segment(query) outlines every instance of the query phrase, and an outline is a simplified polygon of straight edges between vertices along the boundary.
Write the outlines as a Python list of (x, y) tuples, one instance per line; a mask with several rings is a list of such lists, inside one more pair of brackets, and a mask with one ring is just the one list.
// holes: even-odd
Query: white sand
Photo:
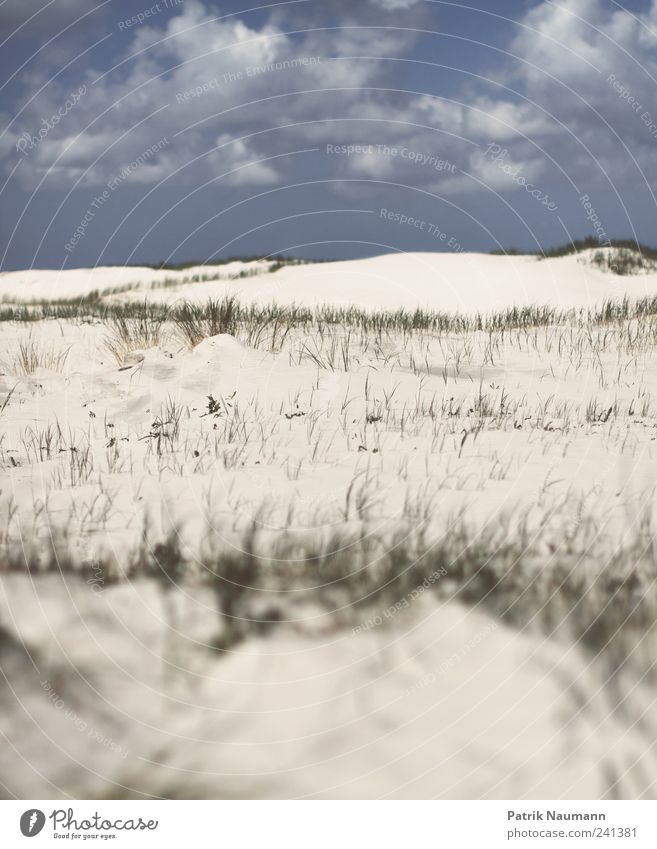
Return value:
[[(0, 529), (5, 550), (23, 547), (43, 556), (54, 539), (80, 563), (110, 556), (123, 566), (147, 529), (151, 546), (175, 532), (192, 561), (211, 545), (239, 545), (242, 530), (255, 518), (274, 540), (282, 528), (300, 537), (365, 529), (384, 538), (403, 525), (438, 539), (460, 514), (472, 529), (504, 527), (509, 538), (525, 532), (549, 565), (552, 551), (540, 542), (571, 537), (575, 548), (598, 536), (609, 549), (655, 515), (657, 362), (653, 336), (632, 342), (618, 329), (542, 328), (490, 336), (486, 333), (349, 339), (347, 369), (340, 357), (346, 336), (289, 336), (281, 353), (256, 349), (225, 335), (207, 339), (191, 351), (170, 331), (150, 350), (132, 352), (123, 371), (104, 345), (109, 329), (97, 321), (0, 325), (0, 405), (11, 395), (2, 415)], [(0, 625), (19, 642), (4, 642), (0, 729), (11, 742), (0, 775), (9, 792), (30, 798), (128, 793), (199, 796), (598, 798), (620, 777), (619, 794), (651, 793), (655, 765), (631, 766), (649, 746), (653, 712), (649, 693), (644, 727), (611, 717), (609, 703), (583, 658), (566, 643), (510, 632), (487, 614), (430, 599), (428, 592), (388, 626), (352, 631), (332, 619), (289, 624), (222, 657), (202, 647), (218, 629), (214, 597), (191, 585), (165, 603), (157, 586), (141, 579), (115, 588), (52, 576), (12, 575), (1, 576)], [(554, 260), (417, 254), (287, 268), (253, 277), (146, 290), (149, 281), (164, 279), (148, 269), (10, 273), (0, 276), (0, 294), (8, 300), (75, 296), (140, 279), (146, 288), (114, 297), (200, 300), (234, 290), (243, 300), (482, 311), (529, 303), (584, 307), (617, 297), (657, 293), (657, 274), (619, 278), (590, 268), (585, 257)], [(20, 342), (49, 355), (35, 373), (22, 375), (15, 358)], [(335, 368), (318, 368), (312, 353), (326, 360), (335, 344)], [(181, 412), (175, 437), (167, 412), (173, 401)], [(62, 369), (53, 367), (57, 354), (70, 349)]]
[[(232, 263), (221, 266), (199, 266), (179, 272), (117, 267), (55, 271), (36, 270), (9, 272), (0, 275), (0, 299), (9, 300), (81, 298), (90, 291), (108, 289), (133, 283), (142, 287), (128, 297), (171, 302), (181, 299), (201, 301), (233, 292), (246, 302), (317, 305), (325, 303), (387, 309), (420, 307), (449, 312), (488, 312), (512, 306), (557, 304), (564, 308), (592, 306), (610, 298), (637, 297), (657, 294), (657, 273), (621, 277), (600, 270), (591, 264), (592, 250), (578, 255), (542, 260), (527, 256), (495, 256), (483, 254), (418, 253), (385, 255), (363, 260), (288, 266), (268, 274), (269, 263)], [(220, 275), (229, 279), (243, 272), (258, 272), (262, 274), (241, 279), (181, 285), (195, 274)], [(161, 284), (165, 279), (182, 281), (179, 287), (149, 290), (151, 284)]]

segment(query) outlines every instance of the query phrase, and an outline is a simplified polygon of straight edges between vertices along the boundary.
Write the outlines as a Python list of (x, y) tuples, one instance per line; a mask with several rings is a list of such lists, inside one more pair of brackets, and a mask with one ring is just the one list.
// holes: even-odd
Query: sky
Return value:
[(630, 238), (656, 245), (657, 84), (657, 0), (468, 0), (296, 0), (262, 3), (257, 0), (5, 0), (0, 5), (0, 270), (205, 261), (232, 256), (285, 254), (306, 258), (355, 258), (399, 251), (543, 250), (591, 235), (602, 245), (610, 239)]

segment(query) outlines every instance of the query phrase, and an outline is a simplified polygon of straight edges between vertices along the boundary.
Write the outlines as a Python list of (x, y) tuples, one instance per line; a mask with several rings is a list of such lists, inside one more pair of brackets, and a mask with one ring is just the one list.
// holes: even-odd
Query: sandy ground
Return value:
[[(7, 557), (21, 550), (35, 568), (35, 575), (4, 574), (0, 614), (4, 672), (2, 731), (11, 745), (0, 779), (11, 795), (35, 797), (120, 794), (217, 796), (590, 798), (652, 794), (653, 767), (646, 763), (646, 730), (621, 716), (584, 650), (557, 639), (546, 641), (534, 630), (514, 632), (488, 613), (425, 592), (385, 626), (349, 627), (321, 613), (297, 616), (264, 637), (251, 637), (224, 654), (209, 650), (218, 623), (215, 600), (197, 577), (171, 594), (139, 575), (119, 584), (86, 578), (94, 564), (112, 562), (120, 572), (137, 550), (176, 536), (188, 561), (201, 564), (209, 551), (240, 550), (245, 529), (256, 523), (264, 540), (325, 540), (332, 534), (388, 538), (400, 529), (438, 541), (465, 522), (473, 540), (493, 530), (506, 540), (523, 540), (545, 564), (564, 539), (580, 555), (596, 540), (598, 554), (583, 566), (595, 577), (609, 553), (651, 528), (655, 509), (657, 394), (654, 331), (649, 320), (596, 328), (575, 324), (500, 332), (387, 334), (377, 340), (340, 329), (288, 336), (281, 350), (250, 347), (244, 338), (217, 335), (190, 349), (170, 326), (154, 348), (132, 350), (118, 361), (106, 345), (112, 330), (99, 321), (51, 321), (0, 326), (1, 463), (0, 540)], [(355, 304), (367, 308), (428, 307), (445, 311), (480, 312), (528, 303), (587, 308), (609, 299), (657, 294), (657, 274), (621, 278), (592, 268), (586, 256), (538, 261), (532, 258), (418, 254), (288, 268), (225, 281), (187, 282), (152, 288), (164, 273), (141, 268), (14, 272), (0, 276), (0, 295), (6, 300), (82, 297), (88, 291), (140, 283), (111, 298), (200, 301), (235, 291), (244, 302)], [(88, 570), (83, 577), (37, 574), (54, 548)], [(27, 375), (16, 356), (21, 347), (39, 350), (39, 365)]]
[(174, 633), (166, 601), (151, 583), (135, 582), (92, 597), (84, 585), (48, 575), (31, 583), (14, 575), (3, 580), (0, 620), (21, 642), (3, 650), (3, 668), (13, 690), (3, 693), (3, 732), (11, 743), (3, 759), (3, 784), (18, 797), (82, 796), (86, 798), (145, 795), (192, 798), (599, 798), (620, 793), (633, 798), (649, 790), (643, 769), (645, 739), (638, 729), (626, 729), (602, 696), (591, 698), (599, 685), (575, 650), (567, 652), (510, 630), (484, 614), (450, 603), (440, 606), (426, 599), (391, 627), (356, 635), (348, 631), (305, 636), (286, 627), (266, 639), (252, 640), (221, 659), (202, 648), (217, 627), (210, 598), (188, 589), (177, 598)]

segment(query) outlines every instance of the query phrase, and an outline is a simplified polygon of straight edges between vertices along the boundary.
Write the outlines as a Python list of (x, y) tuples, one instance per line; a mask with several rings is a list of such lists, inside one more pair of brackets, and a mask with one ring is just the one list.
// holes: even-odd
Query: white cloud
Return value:
[(267, 185), (276, 183), (281, 177), (272, 163), (260, 161), (263, 157), (254, 150), (247, 141), (239, 139), (234, 141), (229, 134), (223, 134), (216, 139), (216, 145), (218, 149), (213, 151), (208, 158), (216, 175), (227, 174), (223, 180), (224, 184), (239, 186)]
[[(216, 21), (217, 13), (197, 0), (186, 0), (185, 4), (154, 17), (149, 23), (120, 34), (126, 42), (121, 65), (90, 85), (99, 72), (87, 71), (88, 93), (29, 158), (29, 167), (19, 169), (22, 180), (32, 184), (51, 169), (49, 180), (69, 184), (101, 156), (84, 181), (102, 183), (160, 137), (171, 141), (136, 179), (161, 178), (198, 158), (197, 165), (181, 170), (181, 179), (207, 179), (232, 167), (240, 170), (228, 181), (234, 185), (265, 185), (296, 178), (297, 161), (292, 156), (257, 165), (249, 164), (272, 154), (327, 144), (397, 144), (446, 159), (497, 188), (505, 188), (503, 176), (483, 160), (481, 151), (491, 141), (508, 147), (510, 159), (530, 178), (549, 180), (552, 159), (587, 185), (627, 166), (631, 159), (603, 121), (607, 120), (618, 131), (644, 170), (655, 167), (657, 140), (607, 81), (612, 72), (646, 108), (651, 110), (657, 73), (657, 0), (644, 13), (635, 17), (600, 0), (562, 0), (558, 3), (542, 2), (529, 10), (508, 45), (508, 55), (491, 75), (519, 94), (482, 82), (470, 82), (452, 99), (393, 92), (400, 86), (399, 65), (380, 58), (409, 55), (409, 32), (350, 25), (367, 9), (385, 17), (405, 8), (427, 10), (412, 0), (373, 0), (360, 5), (333, 0), (321, 9), (345, 16), (346, 28), (314, 28), (295, 36), (285, 34), (293, 25), (280, 7), (257, 27), (235, 16)], [(340, 178), (387, 179), (454, 192), (477, 184), (446, 172), (434, 173), (412, 161), (375, 155), (322, 159), (324, 175)], [(14, 142), (22, 131), (35, 132), (44, 115), (53, 114), (70, 92), (70, 84), (55, 80), (24, 114), (12, 133)], [(249, 136), (204, 157), (218, 141)], [(289, 14), (314, 14), (303, 4)], [(98, 113), (117, 102), (105, 118), (95, 121)], [(64, 155), (62, 150), (81, 131), (85, 131)], [(249, 74), (249, 67), (270, 67), (262, 73)], [(158, 114), (145, 121), (147, 115), (164, 106)], [(127, 138), (111, 146), (125, 132)], [(9, 156), (6, 171), (14, 165)]]

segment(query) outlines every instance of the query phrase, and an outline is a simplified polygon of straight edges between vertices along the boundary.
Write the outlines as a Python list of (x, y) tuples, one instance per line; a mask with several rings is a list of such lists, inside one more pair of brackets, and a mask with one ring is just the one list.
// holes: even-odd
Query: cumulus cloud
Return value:
[[(454, 132), (481, 146), (479, 150), (469, 150), (467, 172), (494, 189), (518, 189), (516, 184), (488, 162), (482, 152), (491, 141), (507, 148), (509, 159), (529, 179), (548, 182), (566, 175), (581, 187), (608, 187), (622, 173), (623, 189), (644, 183), (657, 162), (657, 107), (652, 106), (657, 73), (657, 0), (653, 0), (645, 12), (635, 15), (601, 0), (563, 0), (560, 4), (540, 2), (523, 17), (506, 48), (507, 58), (490, 69), (491, 84), (466, 85), (456, 103), (423, 96), (409, 102), (403, 114), (409, 123), (424, 119), (435, 127)], [(456, 192), (479, 189), (481, 184), (464, 178), (443, 181), (442, 190)]]
[(239, 186), (253, 186), (274, 184), (281, 178), (274, 165), (270, 162), (262, 161), (258, 154), (247, 141), (240, 139), (234, 139), (230, 134), (221, 134), (216, 141), (216, 148), (210, 154), (210, 164), (216, 175), (226, 174), (225, 184)]
[[(298, 160), (276, 155), (310, 147), (322, 154), (327, 144), (392, 145), (419, 153), (420, 159), (374, 153), (320, 158), (322, 175), (339, 180), (394, 180), (447, 193), (479, 190), (481, 180), (495, 190), (518, 187), (485, 159), (484, 150), (491, 141), (506, 147), (509, 158), (528, 178), (549, 180), (555, 172), (575, 173), (586, 186), (632, 164), (634, 180), (656, 164), (657, 139), (642, 116), (651, 106), (657, 72), (657, 0), (644, 13), (633, 15), (599, 0), (563, 0), (559, 4), (540, 2), (525, 14), (506, 46), (506, 57), (489, 68), (492, 82), (467, 82), (449, 98), (404, 93), (399, 64), (389, 60), (412, 55), (412, 25), (423, 20), (429, 5), (408, 0), (368, 0), (360, 5), (343, 0), (278, 7), (260, 18), (222, 14), (199, 0), (186, 0), (135, 26), (113, 26), (114, 43), (121, 46), (108, 67), (88, 67), (82, 77), (87, 93), (29, 153), (29, 162), (16, 173), (23, 182), (102, 183), (160, 138), (168, 142), (135, 180), (157, 179), (206, 180), (219, 173), (234, 171), (225, 181), (233, 185), (265, 185), (297, 178)], [(34, 136), (45, 119), (59, 111), (71, 88), (70, 77), (53, 80), (17, 120), (8, 135), (14, 144), (22, 133)], [(450, 162), (458, 171), (423, 167), (423, 155)], [(386, 25), (397, 20), (404, 10), (404, 29)], [(630, 95), (641, 109), (627, 105)], [(640, 166), (633, 166), (628, 148)], [(14, 167), (10, 156), (4, 170)]]
[[(177, 154), (179, 167), (198, 159), (200, 168), (216, 168), (217, 156), (201, 156), (215, 145), (218, 132), (236, 137), (256, 134), (254, 141), (224, 149), (225, 160), (230, 164), (237, 151), (241, 162), (247, 154), (262, 159), (263, 149), (276, 151), (278, 143), (268, 131), (284, 125), (300, 125), (296, 135), (302, 142), (306, 127), (321, 114), (324, 105), (343, 113), (364, 98), (361, 88), (376, 80), (380, 67), (376, 53), (395, 55), (402, 52), (408, 36), (395, 40), (394, 32), (382, 39), (376, 30), (364, 28), (348, 29), (341, 35), (332, 30), (291, 37), (278, 17), (253, 28), (238, 16), (218, 16), (198, 0), (189, 0), (183, 6), (161, 12), (139, 26), (120, 28), (126, 45), (108, 70), (88, 69), (84, 76), (85, 96), (49, 130), (30, 155), (30, 168), (22, 169), (22, 178), (34, 182), (45, 177), (70, 179), (72, 163), (78, 164), (80, 180), (103, 182), (128, 158), (146, 147), (149, 140), (165, 136), (172, 139), (165, 156)], [(14, 142), (24, 133), (34, 138), (45, 119), (60, 112), (68, 94), (64, 81), (54, 80), (11, 128)], [(273, 165), (245, 168), (243, 180), (270, 183), (276, 173)], [(368, 60), (348, 58), (351, 53), (373, 56)], [(280, 150), (290, 146), (289, 132)], [(344, 52), (336, 51), (340, 41)]]
[(657, 140), (648, 128), (649, 112), (657, 123), (657, 110), (652, 105), (657, 74), (657, 2), (653, 1), (643, 14), (630, 14), (617, 5), (594, 0), (564, 0), (559, 4), (543, 3), (529, 12), (525, 19), (526, 28), (519, 31), (508, 49), (520, 58), (506, 70), (509, 82), (523, 87), (527, 98), (538, 105), (530, 109), (544, 126), (535, 133), (536, 140), (546, 143), (551, 153), (566, 168), (577, 159), (580, 180), (604, 183), (609, 175), (623, 173), (625, 187), (642, 179), (642, 172), (654, 165)]

